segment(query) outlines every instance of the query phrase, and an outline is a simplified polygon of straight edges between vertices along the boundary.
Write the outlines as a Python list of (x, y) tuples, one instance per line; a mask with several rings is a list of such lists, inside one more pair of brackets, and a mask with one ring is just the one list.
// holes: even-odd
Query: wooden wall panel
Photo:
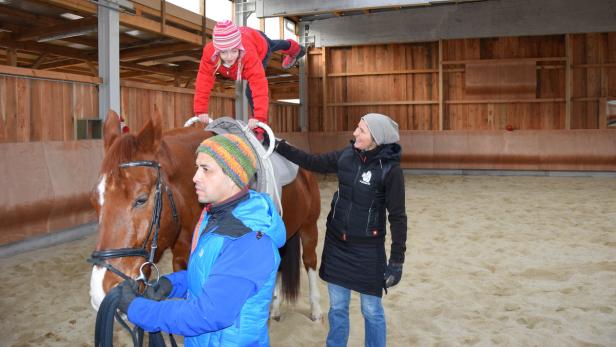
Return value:
[(98, 112), (97, 89), (95, 85), (77, 82), (64, 82), (23, 77), (5, 76), (0, 76), (0, 142), (67, 141), (74, 140), (74, 118), (96, 118)]
[[(546, 130), (567, 128), (566, 106), (568, 102), (566, 89), (567, 61), (572, 63), (571, 84), (571, 129), (595, 129), (605, 127), (605, 101), (616, 98), (616, 33), (571, 34), (571, 57), (567, 58), (565, 35), (447, 40), (443, 41), (443, 130), (503, 130), (510, 124), (517, 130), (529, 129)], [(399, 123), (402, 130), (438, 130), (439, 80), (438, 42), (427, 42), (345, 47), (328, 47), (326, 90), (326, 101), (323, 100), (323, 60), (318, 49), (312, 49), (308, 59), (309, 75), (309, 131), (352, 131), (357, 118), (363, 113), (384, 110)], [(465, 65), (470, 64), (492, 64), (504, 62), (523, 65), (533, 64), (536, 69), (536, 87), (523, 96), (515, 97), (499, 94), (471, 101), (465, 90)], [(323, 109), (327, 110), (327, 118), (323, 119)], [(426, 73), (417, 73), (424, 68)]]

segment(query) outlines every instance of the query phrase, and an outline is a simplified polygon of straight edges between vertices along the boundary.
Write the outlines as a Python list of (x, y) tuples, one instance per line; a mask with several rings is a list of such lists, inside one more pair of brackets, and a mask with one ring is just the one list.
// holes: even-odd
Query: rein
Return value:
[[(146, 167), (155, 169), (157, 174), (154, 207), (152, 218), (149, 227), (148, 234), (140, 248), (122, 248), (94, 251), (87, 261), (94, 265), (104, 267), (125, 280), (132, 279), (106, 261), (110, 259), (128, 257), (141, 257), (146, 260), (140, 267), (138, 276), (134, 281), (143, 281), (146, 286), (156, 285), (160, 277), (160, 271), (153, 261), (158, 247), (158, 241), (162, 208), (162, 190), (166, 191), (174, 222), (180, 227), (179, 218), (174, 200), (172, 191), (166, 185), (161, 174), (161, 165), (155, 161), (135, 161), (121, 164), (118, 166), (123, 169), (137, 167)], [(115, 286), (105, 297), (98, 311), (95, 330), (95, 347), (103, 347), (112, 346), (113, 327), (114, 319), (118, 321), (131, 335), (134, 346), (142, 346), (144, 334), (142, 328), (131, 329), (117, 311), (120, 297), (120, 293)], [(152, 333), (149, 338), (151, 346), (166, 346), (160, 333)], [(156, 270), (156, 281), (150, 283), (143, 270), (146, 265)], [(177, 346), (173, 336), (169, 334), (172, 346)], [(147, 245), (151, 237), (151, 245), (148, 253)]]

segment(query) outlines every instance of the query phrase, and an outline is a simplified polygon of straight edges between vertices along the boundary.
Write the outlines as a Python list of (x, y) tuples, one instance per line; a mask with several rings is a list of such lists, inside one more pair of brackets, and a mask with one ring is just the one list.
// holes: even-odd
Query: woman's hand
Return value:
[(250, 118), (247, 125), (249, 129), (253, 129), (257, 127), (257, 123), (260, 121), (255, 118)]
[(207, 113), (203, 113), (198, 115), (197, 116), (201, 122), (205, 123), (206, 125), (210, 123), (208, 122), (211, 122), (211, 119)]

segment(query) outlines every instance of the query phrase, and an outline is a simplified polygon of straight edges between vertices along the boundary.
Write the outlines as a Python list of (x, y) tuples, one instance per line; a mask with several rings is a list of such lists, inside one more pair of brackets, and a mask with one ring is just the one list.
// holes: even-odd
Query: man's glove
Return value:
[(171, 281), (167, 278), (163, 276), (159, 278), (158, 283), (153, 286), (148, 286), (144, 294), (144, 297), (152, 300), (159, 301), (163, 300), (167, 298), (171, 292), (173, 288)]
[(121, 294), (118, 307), (119, 310), (124, 313), (127, 313), (129, 307), (131, 303), (138, 295), (139, 285), (135, 280), (131, 279), (127, 279), (118, 286), (120, 289)]
[(390, 261), (384, 274), (385, 288), (388, 288), (397, 285), (401, 279), (403, 268), (403, 264)]

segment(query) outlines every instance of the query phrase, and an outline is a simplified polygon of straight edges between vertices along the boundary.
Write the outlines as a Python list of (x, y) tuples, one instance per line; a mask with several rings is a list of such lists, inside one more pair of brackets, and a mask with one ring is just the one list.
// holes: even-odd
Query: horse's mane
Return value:
[(106, 152), (101, 165), (101, 173), (109, 173), (114, 176), (119, 173), (119, 164), (132, 161), (137, 149), (138, 142), (136, 136), (132, 134), (124, 134), (116, 139), (112, 144), (107, 152)]

